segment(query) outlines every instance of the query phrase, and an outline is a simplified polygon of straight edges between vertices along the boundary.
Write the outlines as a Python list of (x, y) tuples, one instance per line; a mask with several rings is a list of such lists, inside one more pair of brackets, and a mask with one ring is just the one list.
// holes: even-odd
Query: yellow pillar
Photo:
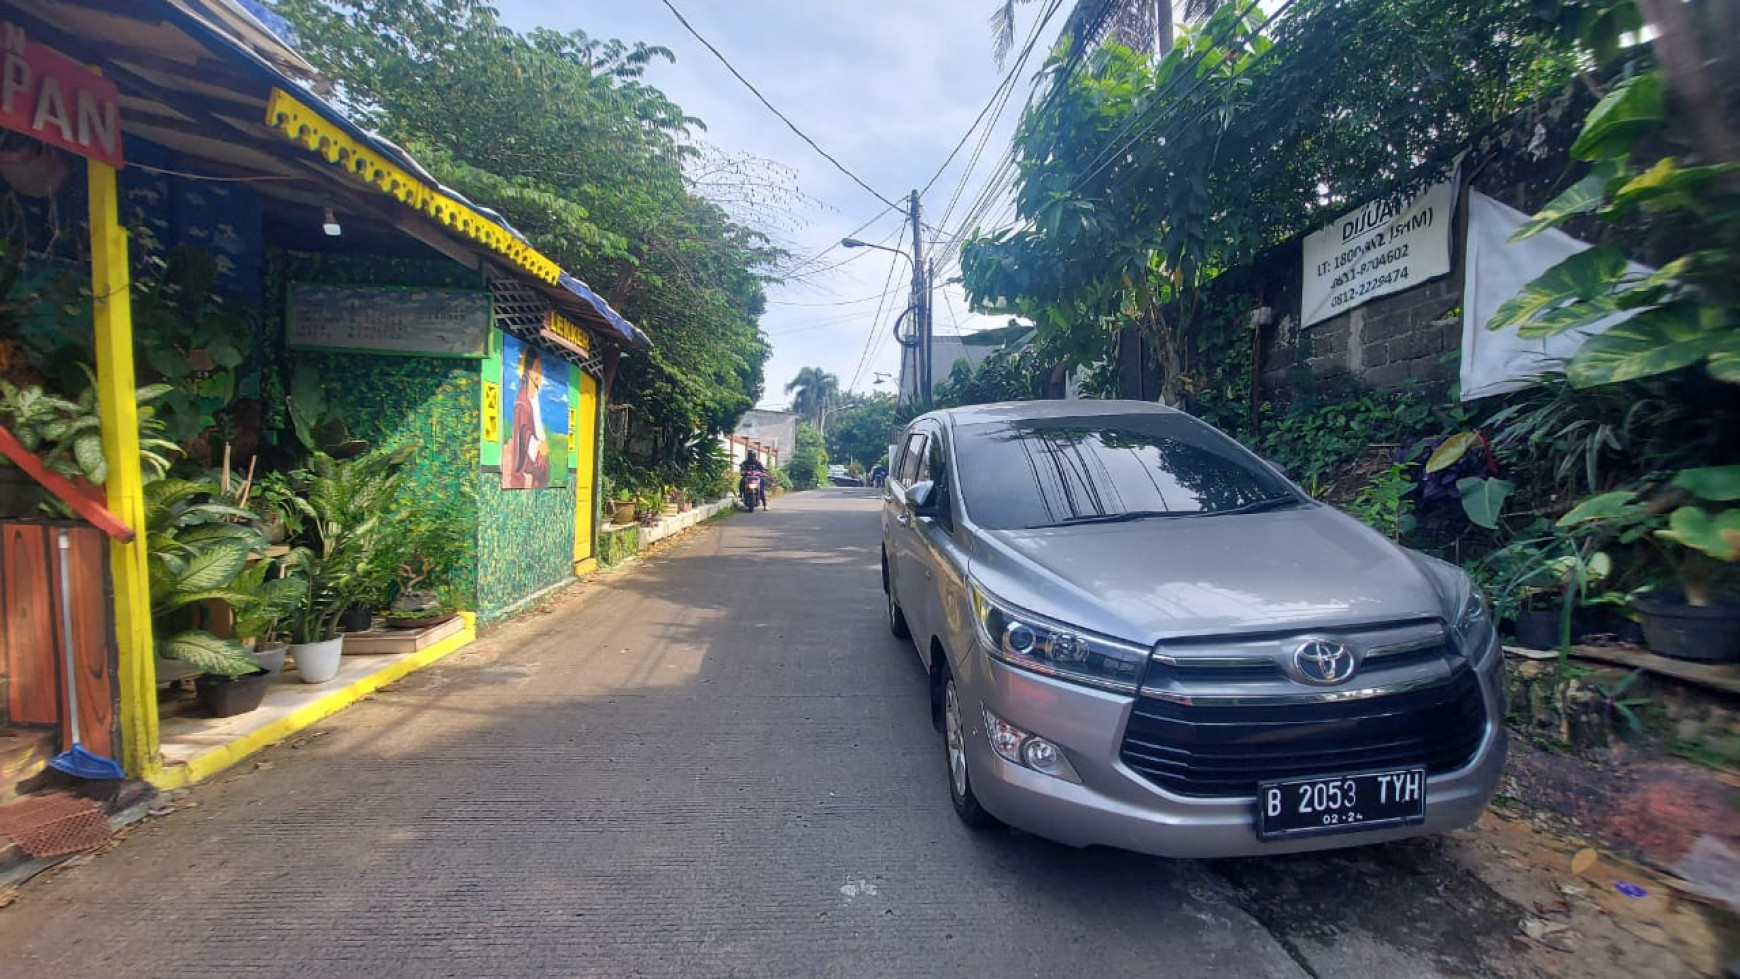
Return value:
[(130, 777), (147, 778), (158, 769), (159, 738), (145, 531), (145, 520), (130, 299), (128, 238), (120, 224), (116, 168), (87, 159), (96, 370), (103, 446), (109, 467), (106, 489), (108, 508), (137, 534), (131, 543), (111, 542), (115, 629), (117, 642), (123, 765)]
[(578, 396), (570, 438), (572, 451), (577, 462), (574, 477), (576, 481), (576, 507), (574, 569), (576, 575), (584, 575), (596, 569), (596, 522), (595, 475), (598, 464), (599, 385), (597, 380), (582, 370), (579, 374)]

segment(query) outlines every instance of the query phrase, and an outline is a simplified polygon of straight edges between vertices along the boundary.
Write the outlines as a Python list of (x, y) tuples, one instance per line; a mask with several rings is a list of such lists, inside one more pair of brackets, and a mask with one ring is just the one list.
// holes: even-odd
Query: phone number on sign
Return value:
[(1409, 279), (1408, 267), (1400, 267), (1335, 294), (1329, 299), (1332, 308), (1346, 305), (1385, 287)]

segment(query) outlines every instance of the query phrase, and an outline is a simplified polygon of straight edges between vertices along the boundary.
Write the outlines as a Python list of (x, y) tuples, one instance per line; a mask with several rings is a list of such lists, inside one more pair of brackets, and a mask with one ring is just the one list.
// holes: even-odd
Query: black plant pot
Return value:
[(1518, 612), (1515, 619), (1515, 634), (1518, 644), (1526, 648), (1542, 650), (1551, 650), (1559, 648), (1561, 629), (1562, 609), (1537, 610), (1524, 608)]
[(270, 685), (273, 674), (262, 669), (252, 673), (236, 677), (202, 675), (195, 682), (197, 696), (202, 705), (216, 717), (229, 717), (253, 711), (261, 705)]
[(368, 607), (359, 605), (350, 607), (344, 612), (339, 621), (339, 628), (345, 632), (367, 632), (372, 625), (373, 617), (372, 612)]
[(1691, 606), (1679, 595), (1652, 594), (1636, 596), (1632, 604), (1642, 616), (1646, 646), (1663, 656), (1692, 661), (1718, 663), (1740, 663), (1740, 603), (1730, 598), (1723, 598), (1708, 606)]

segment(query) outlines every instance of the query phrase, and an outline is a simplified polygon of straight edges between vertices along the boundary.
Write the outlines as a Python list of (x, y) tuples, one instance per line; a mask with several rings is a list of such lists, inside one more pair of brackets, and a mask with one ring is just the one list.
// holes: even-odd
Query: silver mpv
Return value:
[(1273, 467), (1215, 429), (1179, 411), (1141, 402), (1058, 401), (992, 405), (933, 412), (912, 422), (896, 446), (884, 492), (881, 568), (891, 630), (913, 639), (929, 676), (955, 810), (969, 826), (1003, 822), (1068, 845), (1108, 845), (1164, 857), (1244, 856), (1348, 846), (1451, 830), (1476, 821), (1497, 787), (1506, 752), (1501, 659), (1493, 621), (1479, 589), (1456, 567), (1394, 544), (1345, 514), (1310, 499)]

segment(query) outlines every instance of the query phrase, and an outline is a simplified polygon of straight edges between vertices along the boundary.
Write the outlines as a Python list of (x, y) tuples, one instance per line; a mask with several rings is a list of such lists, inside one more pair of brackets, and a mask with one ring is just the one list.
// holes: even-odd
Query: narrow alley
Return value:
[[(1272, 861), (1197, 863), (1065, 848), (1006, 830), (974, 837), (952, 815), (918, 661), (884, 626), (877, 577), (877, 502), (869, 490), (818, 490), (707, 528), (642, 563), (572, 588), (542, 614), (533, 614), (193, 792), (95, 859), (32, 883), (0, 918), (8, 979), (126, 976), (930, 976), (1189, 975), (1199, 977), (1536, 975), (1511, 942), (1516, 910), (1463, 867), (1455, 838)], [(142, 914), (138, 894), (160, 895)]]

